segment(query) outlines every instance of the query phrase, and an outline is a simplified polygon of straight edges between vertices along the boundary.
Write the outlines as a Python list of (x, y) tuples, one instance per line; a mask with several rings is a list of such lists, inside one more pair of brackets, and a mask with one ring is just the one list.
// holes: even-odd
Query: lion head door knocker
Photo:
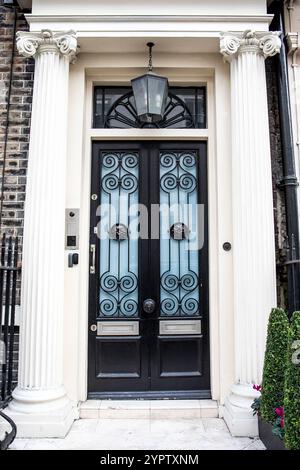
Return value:
[(183, 223), (179, 222), (175, 222), (170, 228), (170, 236), (175, 240), (180, 241), (188, 238), (190, 231), (188, 227)]
[(128, 229), (124, 224), (118, 223), (119, 224), (114, 224), (109, 230), (109, 237), (110, 239), (120, 241), (128, 239)]

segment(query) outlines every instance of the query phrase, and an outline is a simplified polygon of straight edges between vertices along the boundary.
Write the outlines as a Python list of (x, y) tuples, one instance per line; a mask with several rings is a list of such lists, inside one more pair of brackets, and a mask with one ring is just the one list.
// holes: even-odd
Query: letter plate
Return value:
[(161, 320), (159, 330), (160, 335), (187, 335), (191, 334), (192, 335), (201, 334), (201, 320)]
[(97, 321), (97, 336), (135, 336), (139, 335), (139, 321)]

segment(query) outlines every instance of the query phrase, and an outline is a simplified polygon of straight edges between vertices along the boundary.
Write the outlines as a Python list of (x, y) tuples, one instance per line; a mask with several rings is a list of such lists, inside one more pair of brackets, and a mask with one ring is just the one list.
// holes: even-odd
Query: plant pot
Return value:
[(277, 436), (272, 432), (272, 424), (268, 423), (265, 421), (259, 416), (258, 417), (259, 437), (265, 446), (267, 450), (287, 450), (284, 444), (284, 441)]

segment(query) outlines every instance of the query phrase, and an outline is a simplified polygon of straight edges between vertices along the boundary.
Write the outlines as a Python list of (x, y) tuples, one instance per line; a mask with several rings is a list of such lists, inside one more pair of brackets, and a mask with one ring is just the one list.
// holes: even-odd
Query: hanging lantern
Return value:
[(145, 74), (132, 80), (131, 81), (136, 107), (138, 117), (141, 122), (150, 124), (162, 121), (167, 103), (168, 91), (168, 79), (165, 77), (157, 75), (152, 72), (152, 49), (155, 44), (150, 42), (146, 44), (149, 48), (149, 59), (148, 72)]

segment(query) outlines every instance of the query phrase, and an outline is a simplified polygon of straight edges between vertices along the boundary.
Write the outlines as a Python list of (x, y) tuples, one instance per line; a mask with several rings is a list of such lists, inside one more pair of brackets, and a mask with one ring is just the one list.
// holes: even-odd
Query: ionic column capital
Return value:
[(224, 55), (225, 60), (230, 61), (239, 54), (246, 52), (253, 52), (263, 56), (265, 58), (273, 56), (280, 52), (281, 45), (280, 32), (276, 31), (264, 32), (258, 32), (250, 30), (247, 30), (241, 33), (225, 32), (221, 33), (220, 42), (220, 52)]
[(45, 29), (39, 33), (27, 32), (17, 32), (17, 48), (20, 54), (26, 57), (35, 57), (39, 54), (46, 52), (55, 52), (69, 59), (69, 61), (73, 63), (75, 61), (77, 49), (77, 40), (75, 31), (59, 32), (61, 33), (53, 33), (51, 30)]

